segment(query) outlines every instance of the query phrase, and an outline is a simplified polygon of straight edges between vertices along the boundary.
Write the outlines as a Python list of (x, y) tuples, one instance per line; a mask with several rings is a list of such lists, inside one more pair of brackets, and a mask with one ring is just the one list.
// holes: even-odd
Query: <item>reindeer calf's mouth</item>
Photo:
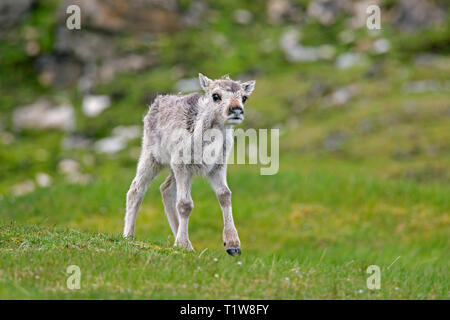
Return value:
[(237, 107), (235, 107), (230, 109), (230, 112), (227, 119), (227, 123), (241, 123), (244, 119), (244, 113), (242, 109)]
[(242, 116), (233, 116), (235, 115), (228, 117), (227, 121), (226, 122), (226, 123), (231, 124), (237, 124), (241, 123), (244, 119), (244, 117)]

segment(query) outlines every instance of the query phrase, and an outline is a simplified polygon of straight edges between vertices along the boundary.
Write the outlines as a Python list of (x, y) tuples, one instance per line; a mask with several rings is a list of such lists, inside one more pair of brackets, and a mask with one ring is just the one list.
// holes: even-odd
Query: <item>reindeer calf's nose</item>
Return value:
[(243, 114), (244, 112), (243, 108), (239, 106), (231, 106), (229, 109), (229, 113), (232, 114), (232, 113), (237, 114)]

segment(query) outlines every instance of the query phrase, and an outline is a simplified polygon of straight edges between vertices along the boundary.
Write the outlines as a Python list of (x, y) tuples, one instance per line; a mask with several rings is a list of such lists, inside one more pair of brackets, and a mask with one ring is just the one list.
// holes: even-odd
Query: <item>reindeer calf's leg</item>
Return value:
[(126, 201), (126, 209), (125, 222), (123, 236), (126, 237), (130, 237), (134, 236), (135, 225), (138, 211), (139, 209), (147, 189), (150, 183), (160, 171), (160, 165), (151, 157), (147, 156), (144, 154), (139, 161), (136, 175), (127, 194)]
[(175, 238), (177, 236), (179, 221), (178, 215), (176, 207), (176, 183), (173, 174), (170, 174), (165, 181), (160, 187), (161, 192), (164, 206), (166, 215), (168, 219), (170, 226)]
[(135, 178), (132, 183), (128, 192), (127, 191), (126, 204), (126, 209), (125, 222), (123, 236), (126, 237), (133, 237), (134, 235), (135, 226), (137, 215), (139, 209), (147, 187), (141, 182)]
[(222, 168), (218, 170), (209, 178), (211, 185), (215, 192), (219, 201), (222, 210), (224, 223), (223, 236), (224, 245), (226, 249), (227, 253), (233, 256), (241, 254), (240, 241), (237, 230), (234, 224), (231, 202), (231, 192), (227, 185), (226, 180), (226, 168)]
[(189, 250), (194, 250), (188, 236), (188, 223), (190, 214), (193, 208), (193, 204), (192, 199), (182, 199), (177, 202), (177, 208), (179, 216), (179, 225), (177, 234), (175, 242), (175, 246), (183, 247)]
[(183, 168), (177, 168), (174, 170), (174, 174), (176, 182), (177, 196), (176, 207), (178, 214), (179, 224), (178, 228), (175, 242), (175, 246), (181, 247), (185, 248), (189, 250), (193, 250), (192, 244), (189, 239), (188, 230), (188, 226), (189, 218), (190, 214), (193, 209), (193, 202), (190, 193), (191, 186), (192, 180), (192, 175), (187, 169)]
[(226, 248), (227, 253), (233, 256), (241, 254), (240, 245), (240, 241), (236, 227), (235, 227), (232, 213), (231, 200), (231, 191), (227, 188), (217, 194), (218, 199), (223, 213), (224, 224), (223, 237), (224, 245)]

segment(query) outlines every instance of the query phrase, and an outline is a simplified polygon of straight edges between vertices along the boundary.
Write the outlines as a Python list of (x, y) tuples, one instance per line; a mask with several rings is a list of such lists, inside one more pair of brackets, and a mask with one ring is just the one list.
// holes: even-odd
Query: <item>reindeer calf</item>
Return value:
[[(141, 154), (137, 167), (136, 175), (127, 194), (124, 237), (133, 237), (137, 213), (149, 184), (164, 167), (169, 166), (170, 174), (160, 188), (165, 211), (172, 231), (175, 237), (175, 245), (189, 250), (193, 250), (188, 234), (188, 220), (193, 207), (193, 203), (190, 192), (193, 176), (198, 175), (207, 176), (212, 187), (216, 194), (223, 213), (224, 226), (223, 239), (227, 253), (233, 256), (240, 254), (240, 241), (233, 219), (231, 203), (231, 192), (227, 185), (226, 176), (227, 165), (226, 160), (233, 145), (233, 125), (243, 122), (244, 116), (244, 104), (248, 97), (254, 89), (255, 81), (241, 82), (232, 80), (227, 76), (217, 80), (212, 80), (199, 73), (199, 81), (204, 94), (196, 93), (188, 95), (170, 95), (158, 96), (153, 103), (144, 119), (144, 129)], [(200, 143), (203, 148), (215, 141), (204, 141), (203, 136), (206, 131), (213, 129), (223, 134), (224, 140), (216, 139), (220, 142), (216, 160), (220, 160), (222, 154), (225, 161), (208, 162), (202, 158), (194, 163), (186, 161), (185, 154), (181, 155), (179, 150), (190, 151), (194, 158), (198, 159), (198, 150), (194, 150), (196, 143)], [(181, 128), (185, 134), (174, 139), (172, 134)]]

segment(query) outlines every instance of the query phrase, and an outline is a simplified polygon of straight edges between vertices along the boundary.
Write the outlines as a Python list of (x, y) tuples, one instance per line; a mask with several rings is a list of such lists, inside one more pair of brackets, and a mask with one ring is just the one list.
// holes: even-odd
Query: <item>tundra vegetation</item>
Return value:
[[(111, 8), (98, 5), (98, 16), (86, 11), (80, 30), (65, 30), (65, 1), (4, 1), (0, 5), (11, 4), (10, 15), (0, 15), (0, 214), (0, 298), (34, 298), (67, 299), (77, 298), (224, 299), (449, 299), (450, 200), (450, 127), (449, 56), (450, 26), (447, 1), (380, 1), (383, 29), (369, 33), (358, 1), (338, 1), (348, 5), (323, 5), (329, 1), (277, 0), (264, 1), (167, 1), (165, 8), (146, 7), (120, 12), (114, 10), (158, 2), (116, 0), (124, 4)], [(134, 240), (122, 239), (125, 196), (135, 173), (140, 150), (143, 117), (157, 94), (195, 91), (199, 71), (214, 79), (226, 74), (243, 81), (256, 79), (257, 84), (246, 106), (245, 121), (236, 128), (280, 129), (279, 171), (274, 175), (260, 175), (261, 165), (229, 165), (227, 182), (232, 192), (233, 215), (241, 243), (242, 255), (232, 258), (223, 251), (221, 209), (207, 180), (195, 179), (191, 192), (195, 206), (190, 217), (189, 236), (196, 252), (172, 247), (175, 240), (166, 218), (159, 188), (170, 172), (164, 170), (151, 185), (139, 211)], [(381, 268), (381, 289), (368, 290), (366, 269), (373, 264)], [(78, 265), (81, 272), (80, 289), (70, 290), (66, 285), (69, 265)]]

